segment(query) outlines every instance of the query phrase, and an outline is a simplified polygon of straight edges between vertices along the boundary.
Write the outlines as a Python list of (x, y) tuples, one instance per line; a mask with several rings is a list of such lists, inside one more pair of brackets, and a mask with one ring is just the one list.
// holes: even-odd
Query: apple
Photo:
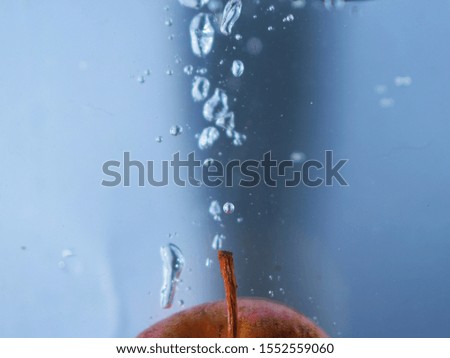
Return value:
[[(326, 333), (303, 315), (282, 304), (264, 299), (252, 298), (239, 298), (237, 302), (238, 312), (237, 337), (242, 338), (306, 338), (327, 337)], [(140, 338), (216, 338), (228, 337), (227, 326), (227, 306), (225, 300), (203, 304), (190, 308), (175, 314), (155, 324), (139, 334)]]
[(237, 286), (234, 271), (233, 257), (231, 252), (219, 250), (218, 255), (225, 290), (226, 300), (202, 304), (175, 314), (155, 324), (138, 335), (139, 338), (237, 338), (312, 338), (327, 337), (326, 333), (300, 313), (282, 304), (264, 299), (246, 298), (237, 299)]

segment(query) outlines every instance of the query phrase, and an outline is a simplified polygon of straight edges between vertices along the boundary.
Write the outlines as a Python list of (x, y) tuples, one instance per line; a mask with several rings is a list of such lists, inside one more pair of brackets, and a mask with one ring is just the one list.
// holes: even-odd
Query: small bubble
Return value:
[(204, 77), (196, 76), (195, 76), (193, 80), (192, 85), (191, 94), (195, 102), (202, 101), (206, 99), (209, 93), (210, 85), (210, 83), (208, 79)]
[(170, 18), (169, 18), (165, 20), (165, 25), (169, 27), (173, 25), (173, 20)]
[(221, 211), (220, 205), (218, 201), (216, 200), (214, 200), (210, 203), (209, 212), (212, 216), (215, 216), (220, 215)]
[(273, 280), (273, 276), (272, 275), (268, 275), (268, 278), (271, 282)]
[(294, 19), (294, 15), (290, 14), (288, 15), (284, 18), (283, 19), (282, 21), (285, 22), (290, 22), (294, 21), (295, 17)]
[(186, 65), (183, 70), (186, 75), (192, 75), (194, 69), (192, 65)]
[(179, 0), (179, 1), (181, 5), (195, 9), (199, 9), (203, 6), (208, 3), (208, 0)]
[(172, 34), (171, 33), (168, 37), (169, 40), (173, 40), (174, 39), (174, 35)]
[(220, 31), (225, 35), (230, 35), (233, 27), (236, 22), (239, 18), (241, 13), (242, 5), (242, 0), (229, 0), (226, 4), (223, 11), (221, 24), (220, 25)]
[(137, 78), (136, 76), (136, 81), (141, 84), (145, 83), (145, 78), (142, 76), (138, 76)]
[(269, 12), (273, 12), (275, 10), (275, 6), (274, 5), (270, 5), (267, 10)]
[(163, 137), (159, 135), (160, 136), (156, 136), (155, 139), (155, 141), (158, 143), (162, 143), (163, 141)]
[(216, 234), (213, 239), (212, 246), (211, 244), (212, 249), (217, 250), (223, 249), (222, 248), (223, 242), (226, 238), (225, 235), (221, 234)]
[(175, 62), (176, 64), (180, 64), (182, 61), (181, 57), (177, 55), (175, 57)]
[(408, 76), (397, 76), (394, 80), (395, 85), (398, 87), (406, 87), (411, 85), (412, 83), (412, 78)]
[(232, 70), (231, 68), (232, 73), (235, 77), (239, 77), (243, 74), (244, 70), (244, 64), (242, 61), (238, 60), (234, 60), (232, 64)]
[(250, 288), (250, 294), (253, 295), (254, 295), (254, 289), (252, 288)]
[(268, 293), (271, 298), (275, 297), (274, 296), (274, 291), (273, 290), (269, 290)]
[(285, 294), (285, 292), (284, 288), (279, 288), (280, 293), (283, 295)]
[(230, 202), (226, 202), (223, 206), (223, 209), (224, 213), (229, 215), (233, 213), (235, 209), (235, 208), (234, 204)]
[(64, 249), (61, 254), (62, 258), (65, 258), (70, 257), (74, 255), (72, 251), (69, 249)]
[(306, 5), (306, 0), (291, 0), (291, 4), (292, 8), (297, 9), (304, 8)]
[(268, 26), (267, 30), (271, 32), (275, 30), (273, 26)]
[(207, 68), (202, 67), (204, 68), (200, 68), (196, 71), (197, 73), (198, 74), (204, 75), (208, 72)]
[(245, 220), (241, 217), (239, 217), (239, 219), (238, 217), (236, 221), (239, 223), (241, 223)]
[(178, 306), (183, 307), (184, 307), (184, 300), (178, 300), (177, 304), (178, 302)]
[(212, 49), (214, 40), (214, 36), (215, 32), (213, 23), (215, 22), (215, 18), (212, 14), (200, 13), (195, 16), (192, 20), (190, 26), (191, 47), (194, 54), (199, 57), (204, 57), (209, 54)]
[(214, 127), (206, 127), (208, 128), (204, 128), (198, 138), (198, 144), (199, 148), (203, 150), (208, 148), (212, 146), (220, 136), (220, 134), (218, 130)]
[(61, 261), (58, 262), (58, 267), (61, 269), (65, 269), (66, 265), (66, 264), (65, 262), (61, 260)]
[(213, 260), (212, 260), (209, 258), (207, 258), (205, 264), (206, 267), (209, 268), (212, 266)]
[(146, 76), (150, 76), (151, 75), (151, 71), (148, 69), (144, 71), (144, 75)]
[(292, 152), (290, 156), (290, 159), (295, 163), (299, 163), (303, 162), (306, 158), (306, 155), (304, 153), (300, 152)]
[(233, 145), (238, 146), (242, 146), (246, 140), (247, 138), (248, 137), (244, 134), (240, 133), (236, 131), (234, 131), (233, 134), (233, 142), (232, 140)]
[(241, 34), (236, 34), (235, 37), (236, 40), (239, 41), (243, 39), (241, 38), (243, 38)]
[(176, 136), (180, 135), (183, 131), (183, 129), (182, 127), (178, 125), (175, 125), (170, 128), (169, 132), (172, 136)]
[(174, 73), (175, 72), (171, 69), (167, 69), (166, 72), (166, 73), (168, 76), (172, 76)]

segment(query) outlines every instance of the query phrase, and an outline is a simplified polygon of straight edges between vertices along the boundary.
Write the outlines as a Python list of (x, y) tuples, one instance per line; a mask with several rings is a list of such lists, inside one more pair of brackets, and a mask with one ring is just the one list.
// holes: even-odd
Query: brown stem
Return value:
[(236, 338), (237, 336), (238, 311), (237, 306), (237, 287), (236, 280), (234, 272), (234, 266), (233, 257), (231, 252), (219, 250), (218, 253), (218, 258), (219, 260), (221, 273), (224, 281), (225, 292), (226, 296), (227, 308), (228, 334), (228, 338)]

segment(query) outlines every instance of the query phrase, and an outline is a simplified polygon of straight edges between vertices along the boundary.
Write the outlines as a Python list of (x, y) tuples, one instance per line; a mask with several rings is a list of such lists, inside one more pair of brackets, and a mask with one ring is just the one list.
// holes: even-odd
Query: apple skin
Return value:
[[(296, 311), (282, 304), (270, 300), (254, 298), (238, 298), (238, 338), (323, 338), (328, 337), (325, 332), (304, 316)], [(227, 338), (227, 308), (224, 300), (199, 305), (177, 313), (153, 325), (138, 335), (138, 338)]]

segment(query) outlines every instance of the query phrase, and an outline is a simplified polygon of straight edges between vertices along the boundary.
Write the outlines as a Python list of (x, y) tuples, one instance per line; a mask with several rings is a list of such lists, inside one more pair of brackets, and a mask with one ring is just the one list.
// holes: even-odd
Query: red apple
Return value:
[[(238, 298), (237, 303), (238, 316), (237, 325), (237, 337), (244, 338), (304, 338), (327, 337), (326, 333), (304, 316), (296, 311), (282, 304), (264, 299), (246, 298)], [(199, 305), (175, 314), (155, 324), (139, 334), (139, 338), (187, 338), (228, 337), (227, 324), (227, 305), (225, 301), (219, 301)]]

